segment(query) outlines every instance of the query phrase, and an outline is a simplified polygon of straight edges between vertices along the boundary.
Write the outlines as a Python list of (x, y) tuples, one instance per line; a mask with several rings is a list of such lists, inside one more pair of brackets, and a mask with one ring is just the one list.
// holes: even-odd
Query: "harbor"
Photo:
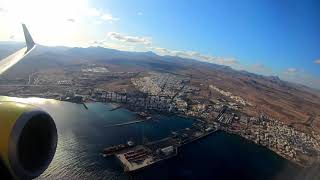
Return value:
[[(140, 170), (148, 167), (154, 164), (176, 156), (178, 153), (179, 148), (200, 139), (204, 138), (209, 135), (215, 132), (219, 129), (218, 124), (214, 124), (202, 123), (198, 122), (194, 123), (192, 127), (183, 129), (176, 131), (172, 131), (170, 136), (154, 141), (144, 143), (139, 145), (135, 145), (130, 141), (128, 141), (127, 145), (122, 144), (115, 146), (107, 148), (105, 149), (113, 149), (112, 152), (108, 152), (108, 156), (111, 154), (115, 156), (121, 163), (125, 172), (131, 172)], [(124, 148), (115, 148), (120, 146)]]
[[(173, 131), (182, 130), (186, 128), (192, 129), (192, 125), (195, 121), (191, 119), (178, 116), (152, 116), (153, 120), (114, 128), (105, 128), (105, 126), (119, 122), (134, 121), (137, 117), (135, 113), (121, 109), (114, 111), (108, 111), (113, 107), (109, 104), (105, 105), (101, 103), (87, 103), (89, 111), (84, 110), (81, 105), (66, 103), (47, 99), (44, 101), (36, 101), (35, 105), (42, 105), (55, 119), (57, 126), (60, 130), (59, 145), (52, 164), (37, 180), (56, 179), (102, 179), (106, 177), (110, 179), (150, 179), (154, 180), (173, 179), (206, 179), (203, 177), (209, 177), (212, 179), (262, 179), (271, 180), (278, 174), (283, 172), (283, 168), (289, 169), (290, 173), (282, 179), (293, 179), (296, 174), (300, 172), (300, 168), (297, 167), (292, 163), (266, 148), (262, 147), (236, 135), (230, 134), (220, 130), (206, 137), (188, 144), (179, 149), (177, 155), (172, 158), (158, 162), (132, 173), (123, 172), (123, 165), (114, 154), (105, 159), (100, 153), (104, 148), (120, 144), (124, 144), (131, 140), (136, 144), (143, 144), (143, 138), (152, 141), (160, 140), (171, 135)], [(178, 176), (183, 169), (193, 173), (180, 176)], [(94, 115), (98, 113), (102, 115), (101, 117)], [(86, 132), (86, 137), (80, 132)], [(68, 116), (68, 120), (62, 117)]]

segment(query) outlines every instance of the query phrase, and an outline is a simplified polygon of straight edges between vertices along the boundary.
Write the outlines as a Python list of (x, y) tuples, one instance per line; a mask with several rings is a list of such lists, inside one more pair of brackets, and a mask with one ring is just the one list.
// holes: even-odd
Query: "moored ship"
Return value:
[(113, 155), (118, 152), (127, 148), (132, 147), (135, 145), (133, 141), (129, 141), (125, 144), (121, 144), (105, 148), (102, 153), (104, 157), (107, 157)]

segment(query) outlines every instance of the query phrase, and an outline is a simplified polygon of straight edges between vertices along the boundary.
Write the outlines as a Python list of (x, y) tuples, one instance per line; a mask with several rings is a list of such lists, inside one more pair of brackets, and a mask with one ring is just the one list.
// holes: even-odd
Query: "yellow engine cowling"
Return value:
[(45, 171), (51, 162), (54, 156), (57, 144), (57, 130), (53, 120), (49, 114), (31, 105), (15, 102), (0, 102), (0, 161), (5, 166), (7, 171), (10, 173), (12, 178), (17, 179), (31, 179), (37, 177)]

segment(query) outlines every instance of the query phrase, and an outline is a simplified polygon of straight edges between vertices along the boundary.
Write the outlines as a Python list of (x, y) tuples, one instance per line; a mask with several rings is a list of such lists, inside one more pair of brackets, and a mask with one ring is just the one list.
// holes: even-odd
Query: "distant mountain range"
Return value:
[[(180, 70), (193, 65), (194, 64), (205, 64), (209, 67), (231, 69), (230, 67), (202, 62), (196, 60), (178, 57), (176, 56), (160, 56), (151, 51), (145, 52), (131, 52), (105, 48), (101, 47), (91, 47), (85, 48), (73, 47), (75, 48), (61, 46), (55, 47), (50, 47), (39, 45), (23, 60), (15, 66), (21, 66), (27, 74), (39, 68), (49, 68), (65, 66), (74, 64), (93, 63), (104, 63), (127, 66), (139, 69), (146, 68), (152, 70), (162, 70), (169, 71)], [(25, 45), (22, 43), (8, 43), (2, 42), (0, 45), (0, 58), (4, 58)]]
[[(207, 66), (207, 68), (219, 69), (223, 69), (226, 71), (243, 75), (248, 77), (261, 78), (272, 81), (274, 83), (301, 86), (299, 87), (309, 88), (305, 86), (280, 80), (279, 76), (265, 76), (241, 70), (235, 70), (227, 66), (198, 61), (193, 59), (184, 58), (176, 56), (161, 56), (151, 51), (145, 52), (132, 52), (100, 47), (87, 47), (89, 48), (59, 46), (51, 47), (39, 45), (20, 63), (23, 65), (33, 65), (32, 69), (45, 68), (59, 67), (72, 64), (93, 63), (106, 63), (129, 66), (137, 68), (148, 68), (152, 70), (165, 70), (169, 71), (176, 70), (182, 70), (196, 64), (198, 65)], [(24, 43), (18, 42), (0, 42), (0, 59), (1, 59), (11, 54), (20, 48), (24, 47)], [(29, 73), (29, 68), (24, 69)]]
[[(129, 65), (135, 67), (148, 67), (152, 69), (161, 69), (166, 70), (183, 69), (184, 67), (188, 67), (194, 64), (202, 64), (207, 66), (210, 68), (219, 68), (233, 70), (227, 66), (203, 62), (197, 60), (179, 57), (177, 56), (161, 56), (151, 51), (145, 52), (136, 52), (122, 51), (114, 49), (105, 48), (101, 47), (90, 47), (86, 48), (74, 47), (70, 47), (60, 46), (52, 47), (37, 45), (37, 47), (26, 57), (24, 61), (31, 61), (28, 59), (32, 59), (35, 68), (41, 64), (42, 58), (49, 58), (45, 60), (48, 67), (52, 66), (53, 64), (60, 65), (64, 65), (80, 63), (104, 63), (106, 62), (114, 64), (118, 64)], [(24, 43), (16, 42), (0, 42), (0, 59), (1, 59), (11, 54), (20, 48), (24, 47)], [(263, 77), (280, 81), (279, 77), (273, 76), (265, 76), (259, 75), (245, 71), (239, 71), (240, 73), (247, 74), (247, 76)]]

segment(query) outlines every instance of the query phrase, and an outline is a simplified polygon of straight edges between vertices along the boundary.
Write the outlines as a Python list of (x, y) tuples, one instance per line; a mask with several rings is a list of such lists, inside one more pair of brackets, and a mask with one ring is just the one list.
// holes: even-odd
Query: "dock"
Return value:
[(123, 167), (125, 172), (131, 172), (146, 168), (147, 167), (164, 160), (174, 157), (178, 154), (178, 149), (185, 145), (206, 137), (207, 136), (217, 131), (218, 127), (213, 125), (203, 124), (202, 125), (184, 129), (172, 133), (172, 135), (168, 137), (155, 141), (150, 142), (120, 151), (115, 154), (116, 158), (120, 161)]
[(113, 127), (124, 126), (132, 124), (140, 123), (146, 121), (150, 120), (148, 119), (140, 119), (138, 120), (127, 122), (115, 124), (109, 125), (104, 127), (108, 128)]
[(109, 110), (110, 111), (114, 111), (123, 107), (120, 105), (118, 106), (117, 106)]

